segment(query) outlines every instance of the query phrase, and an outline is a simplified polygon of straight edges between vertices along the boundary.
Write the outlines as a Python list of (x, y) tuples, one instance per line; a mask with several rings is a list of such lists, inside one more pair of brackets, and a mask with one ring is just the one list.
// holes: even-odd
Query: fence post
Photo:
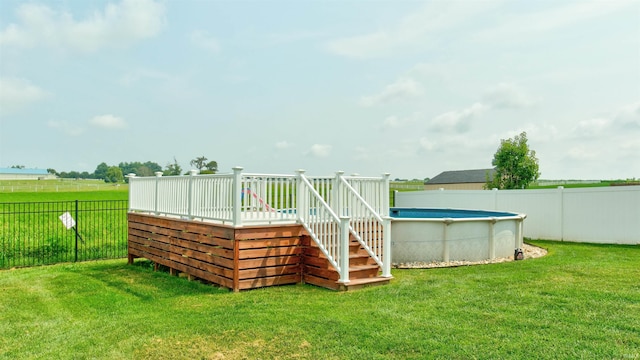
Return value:
[(131, 211), (132, 205), (131, 207), (132, 201), (132, 195), (131, 197), (132, 191), (132, 187), (133, 189), (132, 183), (132, 179), (136, 177), (136, 174), (134, 173), (130, 173), (125, 176), (127, 179), (128, 177), (129, 189), (129, 194), (130, 194), (128, 198), (128, 211)]
[(155, 185), (154, 204), (154, 211), (156, 215), (159, 215), (158, 209), (159, 191), (159, 178), (162, 177), (163, 173), (158, 171), (159, 172), (155, 172), (156, 178)]
[(343, 203), (344, 199), (342, 199), (342, 192), (340, 191), (341, 187), (341, 179), (344, 174), (344, 171), (337, 171), (335, 177), (333, 181), (331, 201), (330, 206), (335, 211), (338, 216), (342, 216), (344, 214), (343, 207)]
[(564, 223), (565, 219), (564, 208), (564, 186), (558, 186), (557, 188), (559, 192), (559, 198), (560, 220), (560, 240), (564, 242)]
[(388, 215), (383, 218), (383, 251), (382, 255), (383, 263), (382, 273), (382, 277), (391, 277), (391, 219)]
[(303, 169), (296, 170), (297, 175), (296, 194), (296, 220), (301, 223), (302, 218), (301, 214), (306, 201), (305, 200), (307, 193), (302, 191), (303, 187), (303, 183), (302, 179), (306, 171)]
[(242, 174), (243, 167), (237, 166), (232, 168), (233, 172), (232, 197), (232, 221), (234, 227), (238, 227), (242, 225), (241, 213), (242, 195)]
[(339, 254), (340, 258), (339, 260), (340, 266), (340, 277), (339, 282), (344, 284), (349, 283), (349, 234), (350, 236), (349, 228), (350, 218), (346, 216), (340, 216), (340, 244), (339, 246), (340, 250)]
[(380, 201), (382, 202), (381, 207), (381, 209), (376, 209), (381, 212), (380, 216), (381, 215), (382, 217), (389, 216), (389, 198), (390, 194), (389, 189), (389, 183), (390, 173), (384, 173), (382, 179), (383, 182), (381, 198)]
[(78, 229), (79, 225), (78, 210), (78, 201), (76, 198), (75, 203), (75, 212), (74, 210), (76, 223), (75, 238), (75, 257), (74, 262), (78, 262), (78, 236), (79, 238)]
[(188, 202), (187, 206), (188, 206), (187, 211), (188, 219), (193, 220), (192, 212), (193, 196), (193, 183), (195, 175), (198, 173), (198, 170), (192, 169), (190, 171), (190, 175), (188, 187)]

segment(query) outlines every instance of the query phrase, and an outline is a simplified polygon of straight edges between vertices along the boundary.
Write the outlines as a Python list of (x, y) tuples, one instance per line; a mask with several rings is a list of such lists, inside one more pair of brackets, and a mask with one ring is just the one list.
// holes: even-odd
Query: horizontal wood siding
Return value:
[(237, 286), (239, 290), (268, 286), (300, 283), (302, 278), (301, 255), (301, 247), (302, 227), (298, 225), (244, 227), (235, 229), (235, 240), (238, 250), (237, 269), (238, 277)]
[(302, 236), (302, 227), (297, 225), (251, 227), (239, 228), (217, 224), (130, 213), (128, 217), (129, 223), (128, 247), (130, 260), (136, 257), (146, 258), (154, 262), (231, 289), (235, 291), (273, 285), (293, 284), (301, 282), (302, 276), (300, 240)]

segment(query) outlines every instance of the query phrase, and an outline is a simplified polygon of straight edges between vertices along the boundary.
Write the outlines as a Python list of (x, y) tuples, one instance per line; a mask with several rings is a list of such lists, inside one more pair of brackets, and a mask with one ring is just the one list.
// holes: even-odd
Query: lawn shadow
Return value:
[(167, 268), (154, 271), (153, 266), (144, 261), (136, 261), (132, 266), (124, 262), (99, 262), (84, 265), (80, 274), (93, 280), (102, 283), (105, 287), (118, 292), (124, 292), (142, 301), (151, 301), (179, 296), (221, 295), (230, 293), (228, 289), (209, 284), (180, 277), (170, 275)]

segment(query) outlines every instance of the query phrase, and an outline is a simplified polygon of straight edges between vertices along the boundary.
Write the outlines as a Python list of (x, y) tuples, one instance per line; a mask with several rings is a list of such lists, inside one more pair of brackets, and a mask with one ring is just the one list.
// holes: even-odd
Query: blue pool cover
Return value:
[(397, 218), (401, 219), (405, 218), (474, 218), (515, 216), (518, 215), (514, 213), (476, 210), (450, 209), (430, 208), (390, 208), (390, 216), (393, 218)]

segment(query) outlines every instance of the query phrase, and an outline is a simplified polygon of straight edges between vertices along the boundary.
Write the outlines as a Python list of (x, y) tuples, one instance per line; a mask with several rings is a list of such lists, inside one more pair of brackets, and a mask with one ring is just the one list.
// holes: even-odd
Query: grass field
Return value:
[(0, 193), (29, 192), (39, 193), (62, 192), (104, 191), (125, 191), (129, 188), (127, 184), (110, 184), (100, 180), (85, 180), (63, 179), (53, 179), (49, 180), (0, 180)]
[(99, 191), (66, 192), (24, 192), (4, 193), (0, 192), (0, 202), (29, 202), (52, 201), (94, 200), (128, 200), (128, 189), (121, 189), (123, 190)]
[(93, 200), (123, 200), (128, 199), (128, 185), (124, 184), (117, 186), (113, 184), (108, 184), (100, 180), (59, 180), (4, 180), (0, 181), (0, 202), (26, 202), (49, 201)]
[(139, 260), (131, 267), (122, 260), (58, 265), (0, 272), (0, 359), (97, 358), (122, 359), (137, 358), (188, 359), (415, 359), (433, 358), (454, 359), (640, 359), (640, 267), (640, 247), (549, 242), (533, 242), (549, 249), (549, 254), (542, 258), (516, 262), (442, 269), (393, 271), (394, 279), (390, 285), (345, 293), (334, 292), (307, 285), (282, 286), (235, 293), (152, 270), (148, 262)]
[[(128, 193), (127, 186), (116, 187), (112, 185), (106, 190), (80, 191), (0, 192), (0, 268), (6, 268), (48, 264), (68, 261), (125, 257), (127, 236), (126, 218)], [(65, 212), (70, 212), (75, 218), (80, 239), (76, 239), (74, 231), (65, 229), (58, 217)]]

